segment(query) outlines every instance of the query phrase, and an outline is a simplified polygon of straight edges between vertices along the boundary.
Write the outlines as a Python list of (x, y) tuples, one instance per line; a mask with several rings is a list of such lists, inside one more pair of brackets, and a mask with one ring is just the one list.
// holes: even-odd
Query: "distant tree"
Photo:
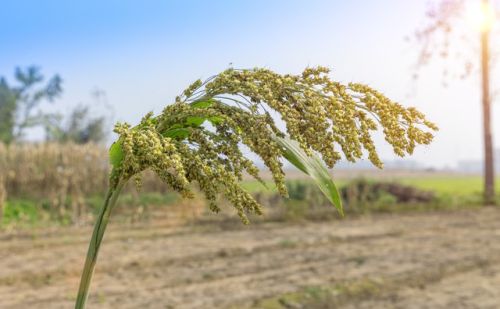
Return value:
[(0, 142), (9, 143), (14, 139), (14, 131), (16, 111), (16, 100), (15, 95), (11, 89), (8, 86), (4, 78), (0, 78)]
[(26, 129), (38, 126), (43, 126), (50, 118), (55, 117), (55, 115), (39, 112), (35, 114), (36, 109), (43, 101), (53, 102), (53, 100), (61, 95), (62, 91), (62, 80), (59, 75), (54, 75), (44, 84), (45, 78), (41, 73), (39, 67), (34, 66), (30, 66), (24, 69), (18, 67), (15, 71), (15, 76), (16, 85), (10, 87), (5, 78), (0, 78), (0, 140), (7, 143), (22, 138)]
[(91, 117), (89, 105), (78, 105), (71, 113), (65, 123), (63, 123), (63, 117), (59, 115), (58, 118), (46, 119), (45, 125), (47, 136), (47, 140), (61, 142), (72, 142), (82, 144), (93, 142), (98, 143), (103, 141), (106, 136), (105, 132), (106, 118), (103, 116)]
[[(418, 66), (426, 65), (434, 58), (449, 59), (452, 55), (464, 63), (463, 67), (459, 67), (459, 73), (456, 77), (467, 78), (475, 69), (479, 69), (481, 78), (482, 109), (483, 119), (484, 167), (484, 204), (491, 204), (495, 202), (494, 152), (493, 140), (491, 106), (492, 99), (491, 82), (491, 71), (493, 67), (492, 54), (496, 53), (491, 47), (498, 47), (498, 44), (491, 44), (493, 25), (500, 13), (490, 0), (441, 0), (427, 11), (427, 17), (425, 25), (416, 32), (416, 37), (421, 45)], [(447, 67), (443, 72), (444, 77), (455, 77), (454, 72), (450, 72)]]

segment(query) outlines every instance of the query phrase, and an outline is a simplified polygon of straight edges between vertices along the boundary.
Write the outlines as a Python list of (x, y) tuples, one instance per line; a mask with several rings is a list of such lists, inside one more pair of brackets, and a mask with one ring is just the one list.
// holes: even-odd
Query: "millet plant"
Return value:
[[(171, 188), (187, 198), (193, 198), (191, 183), (195, 183), (208, 202), (210, 208), (214, 213), (220, 211), (217, 201), (220, 196), (225, 197), (234, 207), (244, 224), (248, 223), (247, 214), (262, 214), (261, 206), (240, 185), (243, 175), (248, 174), (260, 181), (259, 170), (242, 152), (243, 145), (258, 156), (269, 170), (280, 194), (287, 197), (287, 189), (284, 182), (283, 159), (287, 160), (302, 171), (312, 177), (321, 190), (342, 215), (342, 207), (340, 197), (327, 169), (333, 167), (342, 157), (353, 162), (367, 153), (369, 160), (376, 166), (382, 168), (382, 163), (377, 154), (371, 133), (381, 127), (386, 139), (398, 156), (411, 155), (417, 144), (429, 144), (437, 127), (414, 108), (406, 108), (392, 101), (379, 92), (365, 85), (356, 83), (342, 84), (331, 79), (327, 67), (306, 68), (301, 75), (281, 75), (267, 69), (229, 69), (204, 81), (198, 80), (191, 85), (156, 117), (150, 112), (134, 127), (125, 123), (116, 124), (115, 132), (120, 136), (110, 149), (111, 172), (108, 193), (94, 228), (81, 280), (75, 308), (84, 308), (99, 249), (112, 210), (124, 185), (133, 177), (140, 186), (140, 173), (147, 169), (152, 170)], [(274, 119), (281, 118), (286, 128), (286, 132), (279, 129)]]

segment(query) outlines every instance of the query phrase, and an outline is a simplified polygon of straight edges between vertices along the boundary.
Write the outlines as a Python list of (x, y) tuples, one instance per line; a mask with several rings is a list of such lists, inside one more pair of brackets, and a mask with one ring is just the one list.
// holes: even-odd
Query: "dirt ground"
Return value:
[[(500, 209), (489, 208), (481, 210), (385, 215), (315, 223), (265, 223), (225, 230), (213, 226), (169, 227), (164, 224), (128, 227), (114, 224), (106, 236), (96, 270), (88, 308), (390, 308), (500, 308)], [(64, 229), (0, 234), (0, 308), (72, 308), (80, 273), (90, 234), (90, 228), (62, 228)], [(327, 297), (321, 296), (321, 290), (329, 290)]]

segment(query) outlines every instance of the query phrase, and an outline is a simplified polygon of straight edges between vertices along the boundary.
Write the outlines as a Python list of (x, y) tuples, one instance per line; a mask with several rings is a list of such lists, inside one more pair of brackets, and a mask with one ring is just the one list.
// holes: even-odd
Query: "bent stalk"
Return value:
[(81, 279), (75, 307), (75, 309), (81, 309), (85, 308), (86, 301), (88, 296), (90, 285), (98, 254), (103, 236), (110, 217), (111, 212), (115, 205), (124, 183), (120, 183), (114, 188), (109, 188), (105, 201), (98, 218), (95, 224), (91, 240), (89, 246), (85, 263)]

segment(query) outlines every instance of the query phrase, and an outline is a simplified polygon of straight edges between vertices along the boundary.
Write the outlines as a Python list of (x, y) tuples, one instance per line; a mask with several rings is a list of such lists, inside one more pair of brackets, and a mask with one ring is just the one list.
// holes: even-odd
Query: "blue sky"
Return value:
[[(297, 0), (207, 1), (110, 0), (106, 1), (4, 0), (0, 5), (0, 76), (11, 77), (15, 66), (40, 65), (46, 75), (57, 73), (63, 77), (65, 94), (51, 106), (47, 103), (44, 108), (65, 111), (79, 103), (91, 101), (90, 92), (97, 87), (106, 91), (107, 100), (114, 110), (114, 120), (137, 121), (149, 109), (158, 112), (193, 80), (209, 76), (228, 67), (230, 63), (239, 68), (262, 66), (282, 72), (300, 72), (305, 66), (324, 65), (333, 68), (334, 77), (342, 81), (361, 81), (376, 87), (403, 104), (416, 106), (425, 112), (440, 125), (441, 129), (435, 144), (418, 150), (415, 159), (433, 166), (453, 165), (457, 160), (481, 157), (481, 142), (479, 96), (476, 79), (454, 83), (446, 89), (441, 86), (440, 67), (425, 69), (422, 81), (415, 84), (411, 79), (413, 65), (416, 59), (416, 45), (404, 41), (422, 23), (427, 0), (354, 0), (349, 1), (317, 0), (301, 1)], [(381, 146), (382, 156), (392, 158), (389, 147)], [(496, 129), (498, 145), (500, 133)], [(500, 116), (494, 108), (495, 117)]]

